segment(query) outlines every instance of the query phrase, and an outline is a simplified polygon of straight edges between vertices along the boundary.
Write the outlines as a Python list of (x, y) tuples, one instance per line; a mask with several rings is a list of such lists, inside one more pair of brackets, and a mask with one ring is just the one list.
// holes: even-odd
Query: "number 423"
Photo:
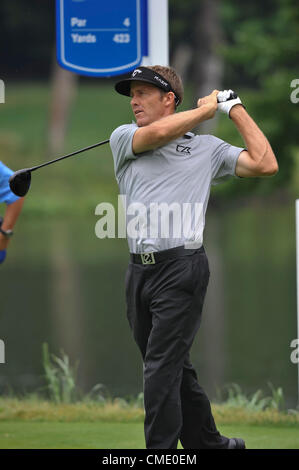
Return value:
[(113, 39), (114, 42), (119, 43), (129, 43), (130, 41), (130, 34), (124, 33), (117, 33), (119, 34), (114, 34)]
[[(113, 41), (117, 43), (129, 43), (130, 41), (130, 34), (126, 33), (118, 33), (113, 36)], [(130, 19), (128, 16), (123, 22), (123, 25), (129, 28), (131, 24)]]

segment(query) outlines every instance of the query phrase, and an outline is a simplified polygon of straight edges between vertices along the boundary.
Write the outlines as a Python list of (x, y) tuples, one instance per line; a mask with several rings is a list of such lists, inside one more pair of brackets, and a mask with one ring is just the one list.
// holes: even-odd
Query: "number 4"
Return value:
[(130, 25), (130, 18), (128, 17), (126, 18), (125, 19), (123, 23), (124, 26), (129, 27)]

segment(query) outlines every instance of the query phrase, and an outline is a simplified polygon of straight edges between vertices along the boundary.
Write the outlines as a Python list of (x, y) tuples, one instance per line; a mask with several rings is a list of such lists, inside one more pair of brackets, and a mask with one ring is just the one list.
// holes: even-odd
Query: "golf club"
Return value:
[[(9, 179), (9, 183), (11, 191), (17, 196), (22, 197), (26, 195), (30, 187), (31, 181), (31, 172), (56, 162), (86, 151), (91, 149), (105, 144), (109, 142), (109, 138), (108, 140), (103, 141), (84, 148), (79, 150), (42, 164), (29, 168), (22, 169), (15, 172)], [(235, 92), (231, 92), (229, 98), (225, 101), (231, 100), (237, 98), (237, 94)]]
[(18, 196), (22, 197), (26, 195), (30, 187), (31, 179), (31, 172), (48, 165), (75, 155), (107, 143), (109, 142), (109, 138), (108, 140), (103, 141), (84, 148), (50, 161), (30, 168), (27, 168), (16, 171), (9, 179), (9, 183), (11, 191)]

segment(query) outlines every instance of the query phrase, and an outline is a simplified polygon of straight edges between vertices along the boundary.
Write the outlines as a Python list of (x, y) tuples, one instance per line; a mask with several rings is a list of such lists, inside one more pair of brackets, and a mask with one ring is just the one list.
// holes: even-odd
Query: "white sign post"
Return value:
[(168, 4), (168, 0), (148, 0), (148, 48), (149, 56), (144, 57), (141, 65), (145, 66), (158, 65), (169, 66), (169, 30), (168, 26), (169, 22)]

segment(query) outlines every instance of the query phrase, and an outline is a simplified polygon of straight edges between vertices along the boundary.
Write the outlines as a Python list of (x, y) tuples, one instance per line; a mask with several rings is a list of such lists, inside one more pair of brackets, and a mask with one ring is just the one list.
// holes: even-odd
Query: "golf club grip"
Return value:
[(28, 170), (32, 172), (42, 167), (49, 165), (53, 163), (67, 158), (83, 152), (108, 143), (109, 143), (110, 139), (103, 141), (84, 148), (71, 153), (67, 155), (63, 156), (42, 164), (28, 169)]
[[(236, 94), (238, 93), (233, 92), (229, 95), (231, 96), (225, 101), (233, 100), (231, 99), (236, 99), (238, 95)], [(218, 96), (217, 98), (217, 102), (220, 103), (218, 100)]]

